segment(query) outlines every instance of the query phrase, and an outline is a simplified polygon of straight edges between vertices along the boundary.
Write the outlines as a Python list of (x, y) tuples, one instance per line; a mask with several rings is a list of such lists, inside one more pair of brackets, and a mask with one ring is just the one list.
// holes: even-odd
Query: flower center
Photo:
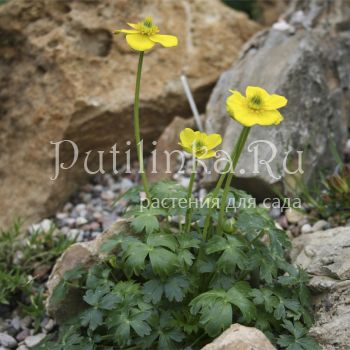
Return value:
[(155, 25), (154, 26), (152, 17), (146, 17), (143, 21), (138, 23), (138, 29), (141, 34), (149, 36), (156, 34), (159, 30), (158, 26)]
[(262, 102), (263, 104), (262, 98), (258, 95), (254, 95), (256, 96), (251, 97), (248, 103), (248, 105), (251, 109), (255, 109), (257, 110), (262, 108)]
[(205, 144), (201, 141), (199, 140), (195, 140), (192, 144), (192, 149), (194, 153), (199, 154), (206, 154), (207, 150), (207, 148)]

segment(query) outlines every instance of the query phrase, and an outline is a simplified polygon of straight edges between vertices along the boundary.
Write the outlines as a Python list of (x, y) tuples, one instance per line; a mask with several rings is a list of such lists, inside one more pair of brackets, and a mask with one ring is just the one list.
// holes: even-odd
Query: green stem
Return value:
[(192, 194), (193, 186), (196, 174), (197, 164), (195, 157), (194, 160), (193, 169), (191, 174), (190, 181), (188, 189), (187, 199), (188, 207), (186, 213), (185, 227), (185, 231), (186, 233), (189, 232), (191, 223), (192, 212), (192, 208), (189, 204), (192, 197)]
[(135, 139), (139, 164), (140, 168), (140, 172), (143, 185), (146, 195), (149, 200), (151, 199), (148, 182), (147, 177), (144, 170), (144, 162), (142, 149), (141, 142), (140, 128), (139, 107), (140, 92), (141, 78), (142, 67), (143, 61), (144, 53), (145, 52), (141, 51), (139, 57), (137, 73), (136, 82), (135, 94), (134, 107), (134, 123)]
[(236, 167), (241, 154), (245, 144), (250, 131), (250, 127), (244, 127), (241, 133), (238, 141), (235, 147), (235, 149), (233, 153), (231, 170), (226, 180), (226, 181), (223, 194), (221, 201), (220, 211), (219, 215), (218, 224), (218, 233), (222, 232), (222, 223), (226, 206), (227, 198), (230, 187), (235, 170)]
[[(229, 170), (231, 165), (229, 161), (225, 167), (219, 178), (219, 179), (213, 191), (212, 197), (217, 199), (218, 193), (219, 191)], [(206, 240), (210, 224), (213, 207), (210, 206), (209, 209), (205, 222), (203, 232), (203, 239)], [(233, 162), (235, 158), (235, 155), (241, 141), (241, 138), (244, 131), (244, 130), (248, 128), (245, 127), (242, 131), (239, 139), (234, 147), (230, 157), (231, 157), (232, 166), (233, 168)]]

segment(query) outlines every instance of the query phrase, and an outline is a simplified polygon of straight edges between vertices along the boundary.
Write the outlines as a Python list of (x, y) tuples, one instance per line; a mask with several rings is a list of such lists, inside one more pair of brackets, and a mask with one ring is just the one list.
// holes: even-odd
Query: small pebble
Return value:
[(0, 333), (0, 343), (3, 347), (12, 349), (13, 348), (17, 347), (17, 341), (13, 337), (6, 333)]
[(22, 329), (29, 328), (31, 326), (32, 322), (32, 318), (29, 316), (28, 316), (24, 317), (24, 318), (20, 320), (21, 326)]
[(15, 316), (11, 321), (11, 326), (17, 331), (19, 331), (21, 329), (21, 325), (20, 318), (17, 316)]
[(301, 233), (304, 234), (310, 233), (312, 232), (312, 228), (310, 224), (304, 224), (301, 229)]
[(45, 326), (43, 328), (48, 332), (52, 331), (56, 324), (54, 320), (53, 319), (49, 319)]
[(316, 222), (312, 227), (312, 231), (315, 232), (323, 230), (328, 226), (329, 226), (328, 222), (324, 220), (320, 220)]
[(279, 208), (273, 208), (275, 207), (271, 208), (269, 213), (272, 218), (274, 219), (278, 219), (281, 215), (281, 209)]
[(131, 180), (127, 178), (123, 178), (120, 184), (120, 188), (122, 192), (123, 192), (129, 189), (135, 185)]
[(28, 348), (23, 344), (21, 345), (16, 349), (19, 350), (28, 350)]
[(179, 179), (179, 181), (181, 185), (182, 186), (186, 188), (188, 188), (190, 182), (190, 178), (183, 177)]
[(113, 191), (108, 190), (110, 191), (106, 191), (102, 192), (101, 197), (103, 200), (110, 201), (115, 199), (116, 197), (116, 196)]
[(39, 344), (46, 336), (44, 333), (39, 333), (39, 334), (27, 337), (24, 341), (25, 345), (29, 348), (32, 348)]
[(29, 335), (30, 337), (30, 331), (29, 329), (25, 329), (23, 330), (19, 333), (16, 336), (17, 341), (20, 342), (24, 341)]
[(287, 219), (290, 223), (297, 223), (303, 219), (304, 218), (304, 214), (299, 211), (296, 210), (291, 208), (288, 208), (285, 212)]
[(81, 216), (77, 218), (76, 221), (76, 225), (79, 226), (85, 225), (88, 221), (86, 221), (88, 220), (84, 217)]

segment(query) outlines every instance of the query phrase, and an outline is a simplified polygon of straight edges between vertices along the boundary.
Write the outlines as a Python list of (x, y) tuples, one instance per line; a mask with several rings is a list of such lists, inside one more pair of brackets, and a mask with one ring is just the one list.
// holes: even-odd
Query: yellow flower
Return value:
[(133, 49), (139, 51), (145, 51), (151, 49), (156, 43), (160, 43), (162, 46), (167, 47), (177, 46), (178, 40), (176, 36), (168, 35), (164, 35), (158, 34), (159, 30), (158, 26), (154, 25), (151, 17), (146, 17), (144, 20), (136, 24), (128, 23), (128, 24), (132, 29), (126, 29), (116, 30), (113, 34), (126, 33), (126, 40), (129, 46)]
[(179, 145), (181, 145), (185, 152), (192, 154), (199, 159), (205, 159), (215, 157), (217, 153), (213, 149), (222, 143), (222, 137), (218, 134), (212, 134), (206, 135), (208, 134), (198, 131), (194, 131), (190, 128), (186, 128), (180, 132), (180, 140)]
[(239, 92), (230, 90), (233, 94), (227, 98), (226, 103), (227, 110), (230, 116), (246, 127), (250, 127), (257, 124), (265, 126), (270, 125), (278, 125), (283, 119), (283, 117), (278, 110), (279, 108), (283, 107), (287, 104), (287, 100), (285, 97), (275, 94), (270, 95), (267, 91), (259, 87), (248, 86), (246, 89), (246, 98)]

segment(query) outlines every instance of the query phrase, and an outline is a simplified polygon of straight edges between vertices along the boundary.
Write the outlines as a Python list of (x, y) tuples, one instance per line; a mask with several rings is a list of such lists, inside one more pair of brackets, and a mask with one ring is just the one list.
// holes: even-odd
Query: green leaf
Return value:
[(229, 327), (232, 322), (232, 307), (230, 303), (224, 290), (212, 290), (201, 294), (192, 300), (190, 304), (191, 308), (191, 313), (195, 315), (200, 313), (200, 322), (204, 327), (205, 331), (212, 337), (216, 336), (218, 334), (223, 330)]
[(181, 249), (177, 254), (178, 260), (180, 265), (183, 266), (192, 266), (195, 257), (190, 251), (186, 249)]
[(130, 241), (125, 252), (124, 251), (123, 257), (129, 276), (133, 273), (138, 276), (142, 270), (143, 271), (145, 267), (145, 260), (149, 253), (151, 249), (148, 245), (138, 240)]
[(131, 210), (126, 213), (125, 217), (131, 217), (131, 225), (135, 232), (140, 233), (144, 231), (148, 234), (151, 234), (159, 229), (159, 222), (156, 216), (168, 214), (163, 209), (153, 208), (143, 208), (141, 211), (139, 206), (135, 209)]
[(244, 245), (239, 239), (233, 236), (228, 235), (224, 237), (216, 235), (208, 241), (206, 248), (206, 253), (211, 254), (219, 252), (222, 252), (217, 262), (217, 267), (225, 273), (232, 272), (237, 265), (242, 269), (244, 268), (245, 255), (242, 249)]
[(103, 296), (99, 303), (99, 308), (105, 310), (111, 310), (115, 308), (117, 304), (121, 302), (122, 300), (120, 296), (119, 295), (111, 294), (111, 293), (104, 296)]
[(151, 303), (155, 304), (159, 303), (164, 292), (164, 286), (162, 282), (158, 279), (152, 279), (152, 280), (145, 282), (143, 288), (143, 292), (145, 296), (145, 300), (148, 302), (153, 302)]
[(103, 323), (103, 315), (101, 311), (96, 308), (90, 308), (85, 311), (82, 314), (80, 318), (82, 326), (88, 327), (89, 329), (94, 330)]
[(291, 321), (285, 320), (283, 327), (289, 331), (292, 335), (280, 335), (277, 341), (278, 345), (289, 350), (320, 350), (321, 348), (313, 338), (307, 336), (307, 330), (303, 327), (301, 323), (299, 322), (292, 323)]
[(140, 215), (132, 219), (131, 224), (132, 228), (138, 233), (140, 233), (144, 231), (144, 229), (147, 234), (153, 233), (153, 232), (158, 230), (159, 228), (159, 223), (157, 217), (153, 215), (144, 213), (146, 214)]
[(100, 247), (102, 253), (110, 253), (115, 250), (115, 248), (119, 246), (125, 239), (125, 237), (121, 234), (117, 234), (112, 236), (101, 245), (101, 249)]
[(106, 294), (106, 290), (100, 289), (98, 289), (94, 291), (92, 290), (88, 290), (83, 297), (83, 300), (90, 305), (93, 306), (97, 307), (101, 298)]
[[(243, 211), (238, 217), (237, 224), (237, 228), (244, 233), (252, 234), (253, 233), (260, 232), (260, 231), (269, 229), (271, 226), (270, 220), (264, 216), (263, 216), (256, 212), (252, 213), (253, 212)], [(253, 238), (256, 236), (250, 236)]]
[(107, 322), (109, 329), (114, 328), (116, 337), (118, 342), (120, 346), (124, 346), (129, 344), (132, 338), (130, 333), (132, 328), (138, 336), (143, 337), (151, 333), (151, 329), (147, 322), (151, 314), (147, 311), (141, 311), (136, 308), (128, 308), (118, 313), (114, 311), (108, 318)]
[(235, 305), (242, 313), (245, 322), (249, 322), (256, 318), (256, 309), (253, 303), (249, 300), (247, 296), (251, 293), (251, 288), (248, 283), (244, 281), (241, 281), (234, 284), (234, 286), (227, 291), (228, 300), (229, 300), (231, 304)]
[(81, 279), (81, 278), (86, 272), (84, 268), (80, 265), (77, 265), (77, 266), (70, 270), (64, 273), (64, 278), (63, 276), (64, 281), (68, 282), (72, 282)]
[(264, 306), (266, 311), (270, 313), (273, 312), (274, 308), (278, 305), (278, 299), (273, 293), (271, 290), (264, 288), (262, 289), (255, 289), (251, 291), (250, 295), (254, 298), (253, 301), (256, 305), (262, 305)]
[(164, 233), (160, 233), (158, 234), (153, 234), (148, 236), (147, 239), (147, 243), (149, 246), (156, 247), (165, 247), (172, 251), (174, 251), (177, 249), (178, 245), (176, 238), (173, 235)]
[(55, 305), (59, 304), (66, 296), (68, 294), (69, 288), (65, 282), (63, 281), (61, 281), (53, 291), (53, 293), (51, 299), (52, 303)]
[(153, 271), (156, 275), (169, 275), (178, 266), (178, 262), (177, 255), (170, 251), (164, 248), (159, 247), (161, 248), (155, 248), (149, 252), (149, 255), (151, 264)]
[(173, 301), (174, 300), (178, 302), (181, 302), (184, 298), (188, 290), (190, 285), (189, 281), (186, 277), (182, 276), (175, 276), (168, 278), (166, 283), (164, 286), (165, 295), (169, 301)]

